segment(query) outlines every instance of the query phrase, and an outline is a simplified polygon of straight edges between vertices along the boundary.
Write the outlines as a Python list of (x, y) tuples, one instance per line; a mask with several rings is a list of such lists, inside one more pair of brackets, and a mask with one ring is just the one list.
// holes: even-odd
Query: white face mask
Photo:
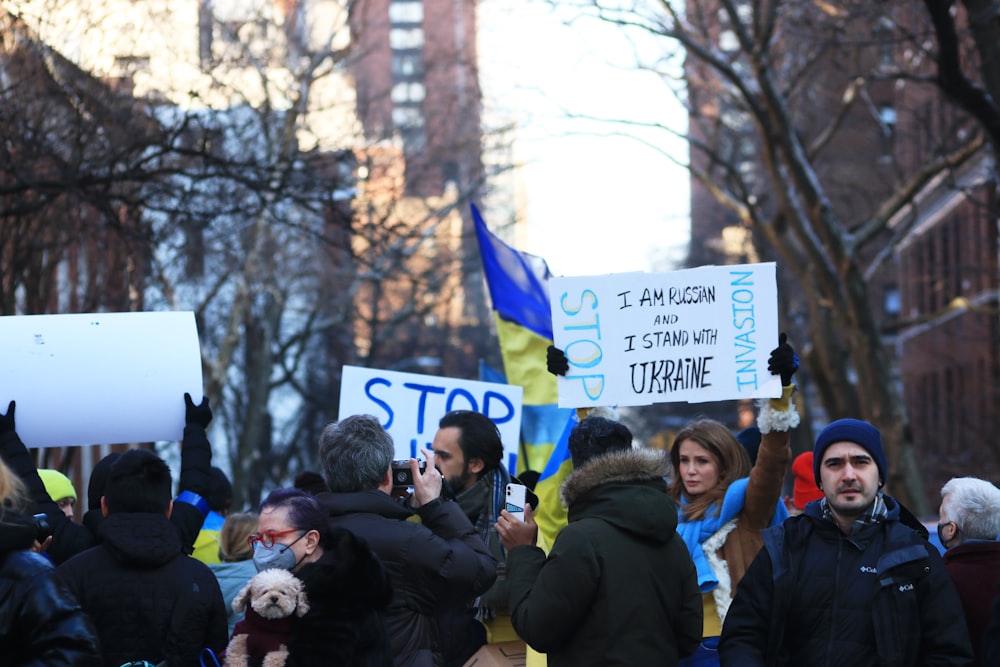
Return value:
[(300, 563), (291, 547), (304, 536), (305, 532), (290, 545), (276, 544), (270, 548), (265, 547), (259, 542), (254, 545), (253, 562), (258, 572), (268, 569), (277, 569), (292, 570)]

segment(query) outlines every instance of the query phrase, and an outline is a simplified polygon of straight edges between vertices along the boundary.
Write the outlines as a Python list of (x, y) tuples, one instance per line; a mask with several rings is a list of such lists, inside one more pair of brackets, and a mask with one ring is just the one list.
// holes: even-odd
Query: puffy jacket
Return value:
[(58, 575), (67, 583), (97, 627), (105, 666), (116, 667), (131, 660), (146, 660), (156, 663), (168, 658), (176, 665), (197, 665), (200, 650), (206, 647), (220, 653), (227, 645), (227, 619), (218, 582), (206, 565), (182, 553), (178, 532), (164, 515), (147, 513), (112, 513), (101, 524), (102, 543), (70, 559), (57, 568)]
[(434, 613), (441, 606), (465, 601), (486, 591), (496, 579), (496, 562), (466, 516), (455, 502), (436, 500), (415, 510), (421, 522), (407, 521), (413, 513), (385, 493), (375, 489), (350, 493), (321, 493), (316, 498), (330, 511), (331, 525), (345, 529), (364, 539), (382, 562), (393, 588), (393, 596), (386, 611), (386, 626), (396, 667), (439, 667), (442, 662)]
[(676, 533), (677, 513), (663, 478), (670, 467), (665, 455), (658, 450), (636, 450), (604, 454), (573, 472), (560, 489), (568, 511), (568, 524), (558, 535), (547, 559), (539, 547), (522, 546), (511, 549), (507, 557), (507, 578), (512, 622), (519, 635), (534, 649), (546, 653), (550, 667), (674, 665), (697, 648), (702, 635), (702, 602), (695, 568), (684, 542)]
[(764, 547), (742, 580), (725, 621), (720, 646), (721, 664), (742, 667), (761, 665), (792, 665), (802, 667), (849, 664), (859, 666), (904, 667), (972, 664), (972, 652), (959, 598), (937, 550), (926, 539), (926, 531), (892, 497), (884, 496), (888, 513), (884, 521), (858, 528), (846, 536), (832, 520), (823, 517), (822, 502), (809, 503), (804, 514), (763, 532)]
[(95, 629), (70, 591), (56, 576), (54, 567), (48, 559), (29, 550), (34, 540), (35, 528), (32, 519), (7, 509), (0, 523), (0, 632), (0, 661), (8, 667), (96, 667), (101, 664)]

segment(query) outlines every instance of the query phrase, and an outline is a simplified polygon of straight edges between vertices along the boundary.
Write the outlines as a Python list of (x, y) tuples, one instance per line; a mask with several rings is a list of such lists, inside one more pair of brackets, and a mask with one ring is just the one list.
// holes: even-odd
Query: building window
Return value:
[(421, 53), (417, 52), (405, 53), (407, 52), (394, 51), (392, 55), (392, 74), (394, 79), (413, 78), (417, 79), (422, 78), (423, 72), (423, 66)]
[(391, 48), (403, 50), (410, 49), (419, 49), (423, 47), (424, 43), (424, 34), (422, 28), (394, 28), (390, 30), (389, 40)]
[(389, 4), (389, 17), (392, 24), (409, 23), (421, 24), (423, 19), (423, 6), (421, 1), (394, 1)]

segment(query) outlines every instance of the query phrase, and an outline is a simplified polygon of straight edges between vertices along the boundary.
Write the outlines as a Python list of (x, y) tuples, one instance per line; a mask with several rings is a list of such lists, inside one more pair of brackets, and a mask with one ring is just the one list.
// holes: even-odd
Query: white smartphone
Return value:
[(526, 491), (526, 487), (520, 484), (508, 483), (506, 489), (506, 504), (505, 509), (516, 518), (521, 521), (524, 521), (525, 513)]

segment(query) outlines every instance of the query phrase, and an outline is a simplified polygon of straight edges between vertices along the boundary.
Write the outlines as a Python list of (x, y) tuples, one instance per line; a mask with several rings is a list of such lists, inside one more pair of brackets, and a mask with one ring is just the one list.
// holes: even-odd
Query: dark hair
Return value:
[(165, 514), (170, 506), (172, 494), (172, 480), (169, 466), (158, 456), (147, 449), (132, 449), (121, 455), (111, 466), (103, 495), (105, 499), (109, 513), (128, 512)]
[(317, 472), (307, 470), (298, 473), (294, 479), (293, 484), (294, 488), (306, 491), (314, 495), (323, 492), (328, 492), (329, 490), (323, 477)]
[(632, 435), (628, 428), (619, 422), (602, 417), (595, 416), (585, 418), (573, 428), (569, 436), (568, 445), (574, 468), (579, 468), (594, 458), (611, 451), (619, 451), (631, 449)]
[(115, 452), (111, 452), (101, 459), (95, 465), (91, 473), (88, 485), (88, 509), (92, 510), (101, 508), (101, 499), (104, 495), (110, 470), (113, 464), (120, 458), (121, 454)]
[(268, 509), (287, 508), (287, 516), (288, 522), (293, 528), (304, 531), (313, 530), (319, 531), (322, 537), (327, 531), (327, 513), (312, 494), (302, 490), (293, 488), (279, 488), (271, 491), (261, 504), (259, 508), (258, 515)]
[(350, 492), (377, 489), (390, 469), (394, 454), (394, 445), (391, 437), (383, 428), (376, 418), (370, 415), (353, 415), (327, 425), (319, 437), (319, 456), (327, 485), (332, 492)]
[(466, 465), (474, 458), (483, 461), (484, 467), (480, 475), (493, 470), (501, 464), (503, 453), (503, 447), (499, 431), (495, 423), (488, 417), (481, 413), (469, 410), (455, 410), (444, 415), (439, 422), (439, 428), (448, 428), (453, 427), (459, 429), (460, 434), (458, 440)]
[(229, 508), (232, 503), (233, 490), (230, 480), (222, 469), (213, 465), (210, 470), (210, 478), (208, 495), (205, 499), (208, 503), (211, 510), (219, 513), (223, 513)]

